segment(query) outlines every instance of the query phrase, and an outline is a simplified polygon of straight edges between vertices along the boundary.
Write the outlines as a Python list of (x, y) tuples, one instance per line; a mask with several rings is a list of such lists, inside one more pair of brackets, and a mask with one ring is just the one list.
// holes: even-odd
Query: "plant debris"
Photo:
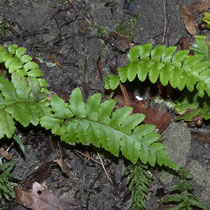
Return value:
[(65, 210), (70, 210), (74, 209), (75, 210), (79, 209), (79, 206), (78, 201), (74, 201), (70, 200), (69, 196), (65, 194), (60, 197), (58, 197), (54, 195), (49, 191), (47, 186), (46, 183), (40, 184), (36, 182), (33, 184), (33, 188), (31, 193), (29, 193), (20, 189), (16, 187), (15, 189), (16, 199), (17, 202), (27, 208), (30, 208), (34, 210), (38, 210), (42, 209), (47, 210), (56, 210), (60, 209)]

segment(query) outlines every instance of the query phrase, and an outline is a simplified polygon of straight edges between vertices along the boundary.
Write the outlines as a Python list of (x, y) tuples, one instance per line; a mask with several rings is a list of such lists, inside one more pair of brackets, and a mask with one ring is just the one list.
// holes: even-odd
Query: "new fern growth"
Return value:
[(10, 197), (15, 198), (15, 193), (13, 189), (13, 188), (18, 185), (10, 180), (11, 178), (15, 179), (17, 178), (16, 175), (11, 173), (12, 169), (14, 168), (15, 162), (13, 161), (9, 161), (9, 162), (1, 164), (0, 167), (0, 201), (4, 196), (8, 201)]
[(144, 209), (146, 208), (145, 203), (145, 201), (147, 197), (148, 191), (148, 187), (150, 180), (150, 174), (146, 165), (138, 162), (139, 163), (131, 165), (126, 168), (125, 174), (127, 177), (127, 182), (129, 190), (131, 191), (132, 197), (131, 209), (136, 210)]
[(175, 206), (167, 209), (174, 210), (178, 210), (185, 209), (190, 210), (194, 208), (192, 207), (197, 207), (200, 209), (208, 210), (207, 209), (207, 207), (202, 203), (201, 203), (197, 197), (193, 195), (193, 191), (194, 189), (192, 185), (188, 181), (192, 179), (192, 176), (186, 169), (182, 168), (180, 168), (180, 175), (181, 179), (178, 184), (173, 187), (172, 186), (169, 190), (171, 194), (163, 200), (164, 205), (165, 204), (172, 203), (177, 205)]

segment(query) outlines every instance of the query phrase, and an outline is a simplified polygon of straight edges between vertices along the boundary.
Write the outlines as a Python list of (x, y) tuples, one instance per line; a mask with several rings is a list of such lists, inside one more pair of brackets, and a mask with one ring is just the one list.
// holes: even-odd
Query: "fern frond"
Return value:
[[(11, 45), (9, 48), (9, 52), (1, 46), (0, 49), (0, 63), (4, 63), (6, 70), (8, 69), (8, 73), (7, 72), (3, 73), (0, 77), (0, 139), (6, 135), (9, 139), (13, 135), (15, 128), (15, 121), (19, 122), (26, 127), (31, 123), (36, 126), (39, 122), (41, 117), (45, 115), (49, 112), (46, 93), (49, 92), (45, 89), (48, 85), (46, 81), (39, 76), (43, 76), (41, 70), (38, 69), (38, 65), (31, 61), (31, 57), (27, 55), (24, 55), (25, 51), (25, 48), (20, 48), (16, 45)], [(6, 77), (9, 72), (11, 79), (6, 78)]]
[(145, 116), (142, 114), (137, 114), (131, 115), (132, 109), (131, 107), (124, 107), (113, 111), (116, 101), (114, 100), (108, 100), (101, 103), (101, 94), (91, 95), (86, 104), (84, 103), (80, 89), (76, 88), (72, 93), (70, 97), (69, 104), (64, 102), (62, 99), (55, 95), (52, 96), (50, 101), (51, 113), (49, 116), (44, 116), (41, 120), (41, 124), (44, 128), (52, 130), (52, 133), (60, 136), (62, 140), (70, 144), (80, 143), (85, 144), (92, 144), (97, 147), (102, 147), (117, 157), (121, 151), (123, 156), (135, 164), (140, 159), (144, 164), (148, 163), (153, 166), (157, 163), (161, 166), (163, 164), (172, 168), (177, 169), (177, 166), (168, 157), (167, 151), (165, 149), (164, 145), (158, 142), (160, 135), (154, 132), (155, 126), (153, 125), (137, 125), (142, 122)]
[(205, 36), (201, 35), (197, 35), (196, 37), (195, 35), (195, 42), (191, 47), (190, 45), (190, 50), (193, 51), (194, 54), (199, 54), (204, 55), (206, 60), (210, 60), (210, 44), (209, 39)]
[[(182, 119), (186, 121), (190, 121), (194, 118), (200, 116), (201, 116), (206, 120), (210, 119), (210, 98), (206, 96), (205, 96), (202, 98), (198, 97), (198, 95), (194, 92), (184, 91), (181, 97), (180, 97), (176, 100), (176, 104), (175, 108), (178, 113), (182, 115), (178, 118), (177, 119), (177, 120), (181, 120)], [(185, 114), (186, 110), (188, 110), (187, 113), (186, 112)]]
[(146, 198), (148, 193), (148, 186), (150, 181), (149, 180), (150, 174), (146, 165), (140, 163), (136, 163), (138, 164), (131, 165), (126, 168), (125, 174), (127, 177), (127, 182), (130, 193), (131, 191), (132, 197), (131, 209), (137, 210), (144, 209), (146, 208), (145, 203)]
[(9, 180), (9, 178), (16, 178), (16, 175), (11, 173), (15, 165), (15, 162), (13, 161), (9, 161), (11, 162), (4, 163), (0, 165), (0, 200), (1, 200), (3, 196), (8, 200), (12, 197), (12, 198), (16, 198), (15, 197), (14, 187), (18, 185)]
[(210, 82), (209, 78), (210, 74), (210, 61), (205, 59), (205, 55), (201, 54), (197, 54), (192, 56), (188, 56), (189, 50), (183, 50), (176, 52), (177, 48), (173, 46), (171, 47), (159, 46), (152, 48), (152, 44), (148, 43), (149, 44), (139, 45), (131, 48), (128, 54), (128, 58), (130, 59), (130, 63), (126, 67), (122, 67), (118, 68), (118, 76), (110, 74), (108, 76), (105, 80), (105, 89), (115, 89), (119, 85), (120, 81), (124, 83), (126, 81), (133, 81), (136, 77), (143, 82), (148, 77), (151, 82), (154, 83), (159, 79), (161, 83), (165, 86), (170, 83), (173, 88), (178, 88), (181, 92), (186, 86), (188, 90), (192, 92), (196, 88), (200, 97), (203, 97), (205, 92), (210, 96)]

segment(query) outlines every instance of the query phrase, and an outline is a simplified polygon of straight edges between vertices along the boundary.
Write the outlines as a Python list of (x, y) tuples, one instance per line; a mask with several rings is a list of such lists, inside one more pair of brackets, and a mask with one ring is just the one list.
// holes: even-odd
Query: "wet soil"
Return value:
[[(168, 29), (163, 44), (164, 20), (163, 0), (136, 0), (132, 1), (122, 0), (115, 1), (107, 0), (79, 0), (73, 1), (79, 12), (66, 0), (0, 0), (0, 22), (5, 21), (9, 23), (12, 30), (8, 30), (5, 37), (0, 38), (1, 44), (6, 47), (13, 43), (26, 48), (29, 55), (40, 61), (40, 67), (44, 73), (44, 77), (50, 85), (50, 90), (66, 99), (75, 87), (81, 87), (85, 100), (93, 93), (101, 93), (105, 96), (103, 77), (110, 73), (110, 64), (117, 56), (117, 66), (125, 66), (128, 62), (126, 52), (133, 43), (144, 43), (149, 42), (155, 45), (165, 44), (166, 46), (175, 45), (181, 37), (188, 36), (180, 14), (180, 7), (184, 2), (180, 0), (168, 0), (166, 6)], [(78, 145), (73, 147), (60, 142), (58, 137), (54, 136), (38, 127), (32, 127), (25, 129), (20, 126), (16, 132), (25, 139), (26, 156), (14, 147), (11, 151), (14, 158), (17, 162), (14, 171), (20, 178), (19, 186), (29, 191), (34, 181), (41, 183), (46, 182), (49, 189), (58, 197), (67, 192), (71, 199), (83, 204), (81, 209), (98, 210), (109, 210), (128, 209), (131, 201), (130, 195), (126, 186), (126, 181), (123, 172), (127, 163), (123, 159), (114, 157), (102, 150)], [(170, 155), (180, 166), (185, 165), (195, 177), (193, 184), (195, 188), (195, 194), (210, 208), (210, 162), (209, 158), (210, 150), (208, 143), (199, 142), (192, 139), (190, 129), (173, 120), (163, 134), (163, 139), (168, 149)], [(165, 171), (154, 172), (154, 177), (147, 203), (147, 210), (164, 209), (160, 203), (169, 186), (176, 182), (177, 178)], [(13, 201), (6, 202), (2, 199), (1, 209), (25, 209)], [(52, 161), (59, 158), (61, 154), (69, 168), (64, 172)], [(116, 29), (133, 40), (117, 38), (108, 32), (116, 32)], [(107, 177), (100, 163), (99, 154), (102, 159), (111, 181)], [(137, 20), (136, 26), (132, 25), (131, 20)], [(94, 161), (84, 156), (87, 152)], [(189, 4), (196, 1), (188, 0), (184, 4)], [(203, 131), (208, 131), (208, 126), (204, 126)], [(104, 39), (103, 34), (110, 34)], [(89, 25), (89, 20), (95, 25)], [(37, 169), (36, 176), (32, 175)], [(61, 66), (55, 64), (56, 60)]]

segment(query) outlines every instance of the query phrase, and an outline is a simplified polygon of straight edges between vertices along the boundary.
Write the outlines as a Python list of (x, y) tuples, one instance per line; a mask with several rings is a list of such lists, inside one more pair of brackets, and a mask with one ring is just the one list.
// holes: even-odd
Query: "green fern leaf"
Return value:
[[(15, 54), (16, 50), (18, 49), (18, 45), (10, 45), (8, 48), (9, 53), (11, 54)], [(5, 49), (5, 51), (6, 51), (6, 50)]]
[[(0, 126), (1, 131), (0, 134), (0, 138), (3, 138), (5, 134), (9, 138), (11, 138), (14, 132), (15, 128), (15, 124), (14, 120), (20, 123), (26, 127), (31, 123), (36, 126), (39, 122), (41, 117), (45, 115), (50, 114), (47, 102), (46, 101), (46, 94), (43, 89), (41, 85), (47, 86), (47, 82), (42, 79), (41, 81), (38, 77), (42, 75), (42, 72), (40, 75), (40, 70), (31, 68), (31, 71), (36, 70), (36, 75), (30, 76), (30, 70), (27, 74), (27, 71), (23, 69), (23, 62), (26, 66), (28, 60), (31, 66), (35, 65), (37, 69), (37, 64), (30, 62), (31, 58), (30, 56), (24, 55), (25, 51), (25, 48), (20, 48), (16, 45), (9, 46), (8, 53), (4, 48), (0, 47), (0, 62), (3, 62), (11, 75), (11, 80), (5, 79), (6, 73), (0, 76), (0, 107), (1, 111)], [(20, 59), (23, 58), (23, 61)]]
[(4, 109), (0, 109), (0, 139), (4, 137), (5, 134), (8, 138), (11, 138), (15, 130), (15, 124), (13, 120), (13, 119), (10, 114), (5, 111)]
[(86, 115), (89, 119), (93, 120), (98, 121), (99, 117), (99, 110), (101, 99), (101, 94), (95, 94), (91, 96), (90, 96), (87, 101), (86, 108)]
[[(117, 157), (121, 151), (122, 155), (134, 163), (136, 163), (139, 159), (145, 163), (153, 161), (149, 159), (150, 154), (156, 157), (152, 160), (155, 161), (159, 150), (164, 150), (164, 146), (160, 143), (157, 143), (161, 135), (154, 133), (155, 125), (138, 125), (144, 118), (144, 114), (137, 114), (131, 115), (132, 108), (128, 107), (124, 107), (117, 109), (113, 112), (116, 102), (115, 100), (108, 100), (101, 103), (101, 98), (100, 94), (95, 94), (88, 99), (87, 104), (84, 103), (80, 89), (76, 88), (70, 96), (69, 105), (57, 96), (52, 96), (50, 102), (51, 114), (42, 118), (41, 121), (41, 125), (47, 129), (51, 129), (53, 133), (62, 137), (60, 139), (71, 144), (79, 143), (86, 144), (92, 144), (98, 147), (102, 147)], [(174, 163), (174, 169), (178, 169), (177, 168)]]
[(50, 104), (52, 108), (52, 110), (55, 114), (54, 116), (57, 118), (72, 118), (70, 117), (74, 116), (72, 112), (70, 110), (67, 104), (59, 97), (55, 95), (54, 95), (50, 97), (52, 98), (51, 99)]
[(129, 190), (131, 191), (132, 197), (131, 209), (135, 209), (134, 210), (138, 209), (142, 209), (146, 208), (145, 203), (146, 198), (148, 193), (148, 189), (149, 181), (150, 174), (149, 174), (147, 166), (141, 163), (136, 163), (138, 164), (128, 166), (125, 171), (125, 175), (127, 176), (127, 183), (129, 186)]
[[(210, 100), (209, 98), (205, 96), (202, 98), (201, 98), (197, 96), (199, 95), (194, 92), (184, 91), (182, 96), (176, 100), (176, 104), (175, 108), (178, 113), (182, 115), (183, 116), (178, 117), (177, 120), (181, 120), (182, 119), (186, 121), (190, 121), (194, 118), (200, 116), (201, 116), (206, 120), (208, 120), (210, 117), (210, 108), (209, 106)], [(188, 111), (189, 112), (185, 113), (187, 109)]]
[(207, 40), (206, 36), (200, 35), (196, 35), (195, 38), (195, 44), (194, 42), (193, 46), (190, 46), (190, 50), (191, 50), (196, 54), (200, 54), (205, 56), (205, 59), (208, 59), (206, 60), (210, 59), (210, 50), (208, 45), (210, 44), (207, 41)]
[(72, 93), (70, 97), (70, 101), (69, 99), (70, 104), (70, 106), (69, 104), (70, 109), (75, 116), (83, 118), (86, 116), (85, 103), (84, 104), (83, 99), (81, 94), (81, 90), (78, 88), (76, 88)]
[(118, 72), (118, 76), (114, 75), (110, 75), (105, 79), (106, 84), (105, 88), (107, 89), (111, 88), (112, 90), (118, 87), (120, 81), (124, 83), (126, 80), (133, 81), (137, 77), (142, 82), (146, 80), (147, 76), (152, 83), (154, 83), (159, 79), (164, 86), (170, 83), (173, 88), (178, 88), (180, 91), (187, 87), (189, 91), (193, 91), (196, 88), (200, 97), (204, 97), (205, 91), (210, 97), (210, 62), (205, 60), (205, 55), (201, 54), (196, 54), (192, 56), (189, 56), (189, 50), (183, 50), (176, 52), (176, 47), (171, 47), (159, 46), (152, 48), (152, 44), (143, 44), (145, 45), (136, 46), (130, 49), (128, 56), (130, 63), (125, 67), (120, 67)]

